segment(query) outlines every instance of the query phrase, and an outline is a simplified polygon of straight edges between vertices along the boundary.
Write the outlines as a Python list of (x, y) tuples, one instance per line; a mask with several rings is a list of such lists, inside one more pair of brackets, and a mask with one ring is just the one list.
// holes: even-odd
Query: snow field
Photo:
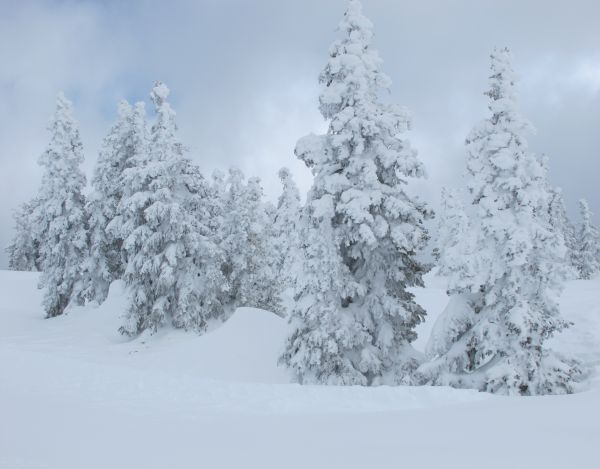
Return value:
[[(597, 443), (600, 439), (600, 384), (594, 371), (588, 389), (576, 395), (512, 398), (441, 387), (367, 387), (301, 386), (289, 383), (287, 372), (276, 364), (287, 330), (286, 321), (266, 311), (240, 308), (226, 324), (203, 336), (171, 329), (130, 341), (117, 333), (124, 302), (122, 283), (113, 283), (107, 302), (99, 307), (76, 308), (67, 315), (49, 320), (42, 319), (41, 292), (36, 289), (38, 274), (0, 271), (0, 468), (127, 468), (202, 467), (218, 468), (397, 467), (408, 463), (414, 467), (533, 468), (598, 467)], [(570, 282), (561, 302), (565, 316), (577, 324), (552, 345), (559, 350), (572, 353), (593, 367), (600, 363), (600, 280)], [(431, 313), (426, 323), (420, 326), (417, 347), (422, 349), (435, 316), (446, 303), (443, 280), (429, 277), (427, 283), (437, 287), (416, 290), (417, 298)]]

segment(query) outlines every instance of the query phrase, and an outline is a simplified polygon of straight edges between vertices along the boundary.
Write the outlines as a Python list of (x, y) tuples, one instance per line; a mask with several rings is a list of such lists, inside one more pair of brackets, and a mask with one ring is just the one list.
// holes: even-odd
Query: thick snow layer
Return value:
[[(598, 468), (597, 446), (600, 436), (600, 384), (595, 373), (590, 379), (590, 389), (577, 395), (528, 398), (507, 398), (469, 391), (429, 387), (323, 387), (288, 384), (288, 375), (276, 364), (287, 330), (286, 321), (262, 310), (240, 309), (227, 323), (202, 337), (172, 330), (134, 340), (125, 339), (116, 333), (124, 303), (121, 284), (114, 283), (106, 303), (97, 308), (76, 308), (64, 317), (45, 320), (40, 306), (41, 294), (36, 288), (37, 274), (0, 271), (0, 468), (59, 468), (63, 469), (200, 467), (219, 468), (395, 468), (399, 467), (446, 468)], [(571, 282), (561, 301), (565, 316), (577, 324), (553, 343), (557, 349), (575, 354), (593, 368), (600, 365), (600, 279)], [(430, 288), (416, 291), (418, 300), (428, 308), (431, 317), (420, 328), (419, 348), (424, 346), (433, 322), (446, 304), (443, 280), (429, 277)]]

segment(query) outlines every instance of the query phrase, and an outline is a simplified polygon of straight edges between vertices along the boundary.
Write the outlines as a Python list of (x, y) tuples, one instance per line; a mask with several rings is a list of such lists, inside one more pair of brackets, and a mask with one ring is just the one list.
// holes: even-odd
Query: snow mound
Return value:
[(289, 373), (277, 364), (287, 333), (287, 321), (267, 311), (251, 308), (240, 308), (221, 326), (201, 336), (177, 330), (171, 330), (134, 342), (137, 350), (141, 352), (139, 359), (155, 361), (165, 354), (176, 360), (178, 364), (204, 378), (236, 382), (259, 383), (290, 383)]
[(12, 340), (16, 340), (29, 350), (42, 351), (50, 347), (55, 351), (93, 359), (102, 354), (113, 357), (139, 369), (163, 369), (168, 372), (193, 374), (202, 378), (237, 382), (274, 383), (289, 383), (290, 377), (286, 370), (278, 366), (277, 362), (287, 334), (287, 320), (267, 311), (250, 308), (240, 308), (224, 324), (218, 325), (210, 332), (203, 335), (168, 328), (153, 335), (145, 335), (133, 340), (120, 335), (118, 331), (126, 305), (126, 295), (123, 283), (119, 281), (113, 282), (106, 300), (102, 305), (70, 308), (66, 315), (46, 320), (41, 306), (42, 292), (36, 288), (39, 273), (0, 271), (0, 312), (3, 330), (13, 332)]

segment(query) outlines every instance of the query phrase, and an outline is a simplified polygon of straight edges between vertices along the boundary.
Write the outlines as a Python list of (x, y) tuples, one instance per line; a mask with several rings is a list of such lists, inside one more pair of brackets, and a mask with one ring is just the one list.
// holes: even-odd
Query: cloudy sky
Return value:
[[(152, 83), (159, 78), (171, 88), (182, 140), (190, 148), (190, 155), (207, 173), (233, 165), (262, 178), (269, 198), (278, 193), (277, 168), (290, 166), (303, 190), (310, 186), (310, 174), (292, 155), (298, 137), (325, 129), (317, 109), (318, 75), (326, 60), (329, 45), (336, 37), (336, 26), (345, 8), (345, 0), (306, 0), (56, 1), (0, 0), (0, 245), (7, 246), (12, 232), (11, 210), (34, 195), (41, 177), (37, 161), (49, 138), (46, 129), (57, 91), (63, 90), (74, 102), (86, 151), (85, 171), (90, 176), (101, 140), (114, 117), (118, 99), (147, 100)], [(363, 0), (365, 12), (375, 24), (375, 44), (394, 83), (390, 99), (407, 107), (414, 113), (414, 128), (410, 137), (428, 167), (429, 179), (415, 188), (435, 206), (441, 185), (460, 185), (464, 166), (463, 139), (472, 125), (485, 116), (489, 52), (495, 45), (512, 47), (520, 80), (521, 109), (538, 130), (529, 143), (536, 152), (548, 154), (552, 181), (563, 188), (569, 209), (576, 216), (576, 199), (588, 198), (600, 224), (600, 30), (600, 1), (439, 0)], [(0, 268), (6, 265), (6, 255), (1, 252)]]

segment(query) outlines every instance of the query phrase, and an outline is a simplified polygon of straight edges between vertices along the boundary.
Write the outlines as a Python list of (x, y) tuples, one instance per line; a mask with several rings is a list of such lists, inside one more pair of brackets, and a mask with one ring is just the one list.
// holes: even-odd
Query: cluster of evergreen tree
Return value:
[(466, 191), (443, 189), (434, 250), (440, 274), (449, 277), (450, 302), (433, 329), (425, 355), (412, 348), (416, 327), (426, 315), (409, 288), (423, 286), (423, 276), (430, 268), (421, 258), (430, 237), (424, 225), (434, 213), (409, 191), (410, 182), (426, 176), (425, 169), (405, 135), (412, 125), (409, 111), (381, 100), (391, 83), (372, 44), (373, 25), (363, 14), (359, 0), (351, 0), (339, 27), (342, 37), (330, 47), (329, 59), (320, 76), (319, 110), (329, 126), (325, 134), (302, 137), (294, 152), (312, 171), (314, 180), (304, 205), (288, 169), (279, 172), (283, 190), (276, 206), (265, 202), (259, 178), (246, 179), (238, 168), (206, 178), (184, 153), (165, 84), (156, 83), (151, 94), (156, 116), (149, 127), (143, 103), (118, 105), (118, 117), (104, 141), (92, 180), (92, 192), (85, 200), (82, 147), (70, 102), (60, 95), (51, 129), (51, 142), (40, 161), (45, 170), (39, 194), (16, 213), (16, 237), (9, 248), (11, 269), (41, 270), (47, 317), (62, 314), (69, 305), (105, 301), (112, 281), (123, 278), (131, 297), (121, 332), (134, 336), (166, 325), (203, 332), (210, 321), (226, 319), (237, 306), (253, 306), (284, 315), (284, 292), (291, 293), (290, 333), (280, 360), (301, 383), (360, 385), (395, 384), (449, 385), (505, 394), (538, 394), (572, 392), (582, 372), (577, 362), (551, 353), (547, 340), (570, 325), (560, 315), (558, 299), (566, 278), (588, 278), (600, 270), (600, 240), (587, 203), (581, 202), (583, 224), (577, 232), (567, 216), (561, 191), (548, 183), (547, 160), (530, 152), (525, 138), (531, 126), (518, 111), (510, 51), (496, 49), (491, 56), (489, 116), (472, 130), (466, 141), (468, 158)]
[(284, 190), (278, 207), (272, 207), (264, 201), (260, 179), (246, 179), (239, 169), (231, 169), (227, 178), (217, 173), (208, 181), (186, 155), (184, 147), (178, 139), (174, 112), (167, 100), (169, 89), (159, 81), (150, 93), (155, 109), (155, 121), (149, 127), (144, 104), (119, 103), (117, 119), (103, 142), (92, 180), (92, 192), (86, 199), (83, 194), (87, 180), (80, 169), (83, 158), (82, 145), (70, 102), (60, 93), (50, 128), (52, 141), (40, 159), (44, 172), (39, 194), (16, 213), (16, 235), (8, 250), (12, 270), (42, 270), (41, 286), (45, 288), (44, 305), (47, 317), (59, 316), (71, 305), (104, 302), (113, 280), (123, 279), (129, 290), (130, 302), (121, 332), (134, 336), (146, 331), (154, 331), (166, 324), (190, 330), (203, 331), (210, 320), (223, 320), (238, 306), (250, 306), (264, 308), (282, 314), (281, 294), (290, 278), (281, 253), (289, 254), (299, 206), (299, 194), (288, 170), (280, 170)]
[(468, 211), (456, 191), (443, 191), (443, 208), (436, 237), (440, 273), (449, 276), (451, 301), (435, 326), (424, 357), (409, 345), (425, 312), (407, 289), (422, 285), (426, 267), (418, 257), (429, 237), (423, 224), (431, 215), (430, 210), (407, 191), (407, 183), (426, 174), (416, 154), (402, 134), (411, 127), (408, 112), (379, 100), (391, 81), (381, 70), (382, 61), (372, 46), (372, 26), (356, 0), (351, 0), (339, 28), (344, 37), (331, 46), (329, 60), (321, 74), (320, 112), (330, 125), (326, 134), (303, 137), (296, 146), (296, 155), (313, 171), (314, 179), (301, 219), (302, 272), (296, 282), (291, 331), (281, 361), (291, 369), (300, 383), (347, 384), (434, 384), (477, 389), (497, 393), (526, 395), (573, 392), (582, 372), (578, 362), (552, 353), (547, 346), (548, 339), (570, 325), (560, 317), (558, 299), (564, 283), (576, 267), (582, 278), (597, 270), (590, 260), (597, 258), (598, 241), (585, 203), (582, 232), (576, 237), (568, 220), (560, 191), (551, 187), (547, 175), (547, 161), (529, 151), (525, 135), (532, 126), (518, 113), (510, 51), (503, 48), (492, 53), (492, 74), (488, 91), (490, 115), (467, 136)]

